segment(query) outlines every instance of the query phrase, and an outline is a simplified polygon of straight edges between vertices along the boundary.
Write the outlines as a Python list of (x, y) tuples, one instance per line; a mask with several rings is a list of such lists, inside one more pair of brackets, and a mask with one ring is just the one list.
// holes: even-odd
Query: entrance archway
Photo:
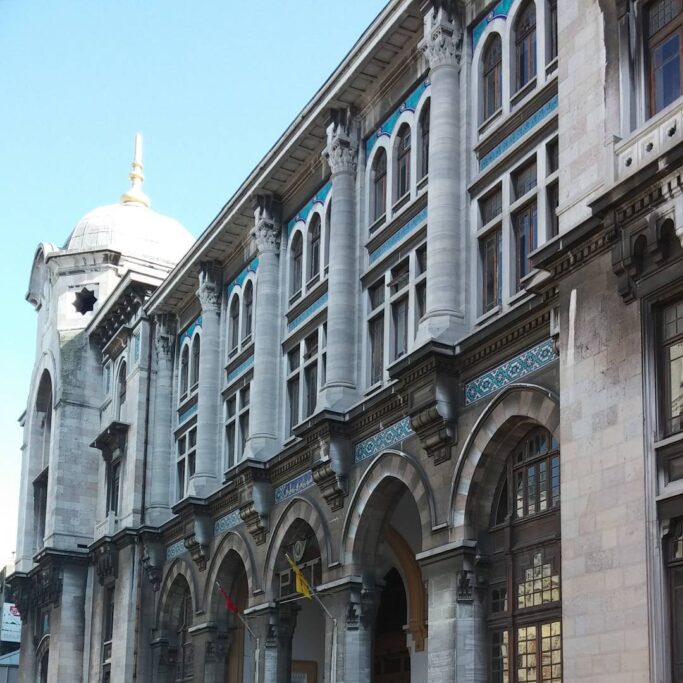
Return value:
[(407, 621), (407, 597), (402, 578), (396, 568), (392, 567), (384, 578), (384, 585), (381, 591), (376, 620), (374, 656), (374, 683), (410, 683), (410, 654), (407, 643), (405, 628)]

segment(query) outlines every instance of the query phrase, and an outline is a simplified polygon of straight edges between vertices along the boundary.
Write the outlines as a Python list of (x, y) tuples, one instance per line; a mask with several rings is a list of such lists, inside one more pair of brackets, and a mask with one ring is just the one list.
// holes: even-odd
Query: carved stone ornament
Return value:
[(151, 585), (154, 592), (156, 592), (160, 589), (163, 572), (163, 566), (165, 558), (165, 554), (163, 546), (157, 542), (146, 542), (143, 547), (142, 565), (146, 575)]
[(463, 32), (459, 18), (451, 2), (435, 2), (431, 24), (427, 26), (424, 39), (419, 46), (428, 61), (431, 69), (443, 66), (454, 66), (459, 68), (461, 63), (463, 39)]
[(312, 474), (314, 482), (318, 485), (322, 495), (330, 507), (331, 511), (336, 511), (342, 508), (344, 503), (344, 498), (348, 493), (348, 479), (346, 475), (334, 471), (332, 461), (326, 460), (314, 464), (312, 468)]
[(351, 175), (355, 174), (357, 163), (358, 139), (358, 128), (355, 120), (348, 109), (336, 109), (331, 111), (331, 121), (327, 130), (327, 146), (323, 153), (323, 157), (327, 162), (333, 175), (346, 173)]
[(63, 573), (60, 567), (53, 563), (49, 563), (46, 567), (42, 568), (32, 577), (31, 596), (31, 604), (41, 608), (50, 605), (58, 607), (60, 603), (63, 583)]
[(94, 557), (95, 565), (99, 580), (100, 585), (104, 585), (105, 581), (110, 578), (116, 579), (118, 571), (118, 551), (115, 544), (110, 541), (106, 541), (97, 547), (94, 551)]
[(278, 252), (280, 247), (281, 235), (281, 230), (279, 222), (280, 212), (280, 203), (274, 196), (266, 194), (256, 195), (254, 212), (255, 220), (251, 234), (256, 243), (259, 254), (266, 252)]
[(434, 460), (434, 464), (438, 465), (450, 459), (452, 446), (456, 443), (456, 421), (450, 418), (437, 402), (428, 408), (410, 417), (412, 428), (417, 434), (423, 447)]
[(353, 592), (347, 604), (346, 613), (346, 626), (347, 630), (357, 630), (362, 627), (366, 629), (374, 623), (376, 613), (377, 603), (374, 593), (371, 591), (363, 589), (360, 593)]
[(201, 542), (199, 536), (196, 532), (193, 525), (191, 529), (184, 538), (184, 545), (190, 553), (190, 555), (200, 571), (206, 570), (206, 568), (209, 556), (209, 545)]
[(463, 569), (458, 573), (457, 594), (457, 602), (471, 602), (473, 599), (473, 589), (471, 573), (470, 571)]
[(201, 304), (202, 312), (219, 312), (221, 291), (220, 284), (221, 270), (219, 265), (213, 262), (203, 262), (200, 267), (199, 278), (199, 287), (196, 294)]
[(170, 358), (174, 347), (176, 332), (176, 321), (175, 317), (168, 314), (161, 314), (154, 317), (155, 324), (154, 341), (155, 349), (158, 357)]
[(248, 502), (240, 508), (240, 517), (245, 522), (247, 529), (254, 539), (256, 545), (261, 545), (265, 542), (269, 527), (269, 518), (267, 514), (262, 513), (257, 510), (253, 500)]

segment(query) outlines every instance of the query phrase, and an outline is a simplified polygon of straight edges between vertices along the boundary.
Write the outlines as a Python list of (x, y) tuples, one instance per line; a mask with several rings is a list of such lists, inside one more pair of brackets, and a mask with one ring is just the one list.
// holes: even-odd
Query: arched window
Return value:
[(647, 59), (649, 67), (650, 93), (650, 112), (653, 116), (679, 97), (683, 91), (683, 7), (680, 1), (668, 0), (656, 0), (647, 7), (646, 33), (647, 37)]
[(386, 151), (381, 147), (377, 152), (373, 163), (372, 176), (372, 221), (378, 220), (386, 213), (386, 195), (387, 173), (387, 158)]
[(124, 361), (120, 364), (117, 379), (117, 413), (118, 419), (125, 419), (125, 408), (127, 392), (127, 369), (126, 362)]
[(483, 84), (483, 121), (494, 115), (501, 108), (502, 100), (502, 44), (500, 36), (494, 33), (489, 39), (483, 54), (483, 70), (482, 74)]
[(185, 345), (182, 350), (181, 354), (180, 373), (180, 400), (184, 399), (187, 396), (189, 383), (188, 379), (189, 367), (189, 349), (188, 345)]
[(429, 145), (430, 123), (430, 100), (428, 100), (423, 107), (420, 117), (420, 179), (424, 178), (428, 173), (429, 167)]
[(230, 304), (228, 338), (228, 345), (230, 353), (232, 353), (237, 349), (239, 341), (239, 311), (240, 301), (238, 296), (234, 296)]
[(515, 46), (516, 80), (516, 90), (520, 90), (536, 76), (536, 10), (535, 3), (531, 1), (525, 4), (520, 11), (515, 26)]
[(294, 296), (300, 293), (302, 287), (303, 265), (303, 240), (300, 232), (297, 232), (292, 240), (291, 255), (290, 290), (290, 296)]
[(253, 293), (254, 293), (252, 281), (251, 280), (246, 283), (243, 298), (243, 333), (242, 338), (246, 341), (251, 337), (253, 330)]
[(190, 386), (192, 390), (197, 386), (199, 379), (200, 351), (200, 335), (196, 334), (192, 343), (192, 358), (190, 372)]
[(411, 131), (408, 124), (404, 124), (399, 128), (396, 152), (396, 163), (395, 200), (399, 199), (409, 192), (410, 188), (410, 166), (411, 144)]
[(499, 683), (541, 682), (562, 683), (560, 555), (560, 462), (559, 445), (547, 430), (535, 427), (524, 437), (508, 459), (491, 515), (489, 533), (493, 552), (488, 590), (489, 658), (490, 680)]
[(307, 279), (309, 281), (319, 276), (320, 268), (321, 232), (321, 222), (319, 213), (315, 213), (312, 218), (309, 230), (308, 268)]

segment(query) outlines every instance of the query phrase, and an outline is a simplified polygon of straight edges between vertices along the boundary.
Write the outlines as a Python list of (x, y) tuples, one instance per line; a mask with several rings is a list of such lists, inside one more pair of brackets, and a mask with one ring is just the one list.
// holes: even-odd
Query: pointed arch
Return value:
[(192, 600), (193, 610), (197, 613), (200, 604), (199, 599), (199, 591), (193, 566), (180, 556), (174, 560), (168, 568), (162, 582), (156, 617), (156, 623), (158, 628), (164, 628), (169, 620), (172, 598), (173, 589), (177, 581), (184, 582), (188, 586)]
[(289, 503), (280, 516), (273, 530), (264, 565), (263, 585), (268, 596), (272, 596), (273, 588), (273, 579), (277, 554), (287, 533), (294, 522), (300, 520), (309, 525), (313, 531), (317, 540), (321, 556), (323, 575), (323, 583), (327, 568), (334, 560), (330, 534), (324, 516), (316, 505), (311, 501), (297, 496)]
[(355, 492), (350, 501), (341, 536), (342, 547), (340, 556), (343, 563), (349, 565), (354, 564), (358, 550), (356, 541), (360, 522), (369, 500), (380, 486), (387, 480), (391, 479), (400, 481), (411, 493), (418, 510), (423, 542), (430, 536), (432, 529), (436, 524), (436, 511), (434, 497), (428, 479), (421, 466), (412, 456), (401, 452), (388, 450), (381, 453), (364, 473), (359, 482)]
[(490, 456), (506, 439), (510, 439), (519, 430), (535, 424), (545, 427), (559, 442), (560, 414), (558, 397), (548, 389), (533, 384), (514, 384), (503, 389), (489, 404), (483, 411), (466, 440), (456, 466), (452, 482), (449, 507), (450, 523), (453, 528), (453, 540), (460, 540), (468, 536), (472, 526), (469, 518), (472, 508), (472, 498), (477, 489), (477, 485), (483, 478), (486, 463)]

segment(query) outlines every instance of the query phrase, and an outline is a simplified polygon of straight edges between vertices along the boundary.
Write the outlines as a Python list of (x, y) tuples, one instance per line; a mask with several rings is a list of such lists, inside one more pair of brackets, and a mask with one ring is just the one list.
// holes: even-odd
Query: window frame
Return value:
[[(249, 437), (250, 425), (251, 378), (243, 380), (241, 384), (233, 388), (223, 401), (224, 443), (225, 452), (224, 457), (225, 471), (229, 470), (238, 464), (243, 460), (247, 441)], [(232, 401), (234, 408), (231, 413), (229, 406)], [(229, 434), (232, 430), (232, 444)], [(246, 434), (244, 426), (246, 420)]]
[[(678, 6), (678, 14), (663, 25), (650, 36), (649, 27), (650, 15), (658, 0), (654, 0), (646, 5), (644, 34), (645, 34), (644, 44), (648, 91), (648, 109), (649, 117), (653, 117), (683, 95), (683, 2), (679, 0), (673, 0)], [(655, 66), (655, 52), (674, 36), (678, 35), (679, 95), (657, 109), (657, 99), (656, 78), (657, 70)]]
[[(481, 59), (482, 71), (481, 79), (482, 87), (482, 109), (480, 118), (482, 123), (490, 119), (501, 111), (503, 98), (502, 94), (503, 82), (502, 59), (503, 54), (502, 41), (500, 34), (494, 31), (488, 38), (483, 51)], [(497, 60), (489, 63), (489, 57), (494, 47), (498, 48)], [(489, 98), (489, 84), (493, 83), (493, 91), (494, 95), (492, 103)]]
[[(515, 89), (515, 94), (521, 91), (536, 78), (538, 69), (536, 52), (537, 48), (537, 38), (536, 34), (538, 21), (536, 3), (532, 0), (528, 0), (520, 8), (515, 19), (514, 30), (514, 37), (515, 71), (514, 75)], [(533, 23), (522, 25), (525, 19), (531, 18), (533, 14)], [(520, 68), (524, 61), (524, 69)]]
[(290, 254), (289, 263), (290, 267), (289, 286), (289, 299), (290, 303), (297, 300), (302, 296), (303, 290), (304, 258), (304, 240), (301, 230), (296, 229), (291, 238)]
[(394, 167), (394, 203), (398, 202), (405, 197), (410, 195), (411, 191), (412, 137), (412, 130), (409, 123), (403, 122), (398, 129), (394, 146), (394, 154), (395, 158)]
[[(180, 434), (176, 438), (175, 448), (176, 460), (176, 503), (189, 495), (189, 487), (190, 481), (196, 470), (197, 438), (197, 424), (195, 423), (187, 428)], [(194, 435), (193, 440), (190, 435)]]
[(371, 169), (371, 181), (372, 192), (370, 193), (371, 205), (371, 218), (370, 223), (376, 223), (381, 221), (387, 214), (387, 193), (388, 171), (388, 154), (386, 148), (379, 144), (374, 156)]

